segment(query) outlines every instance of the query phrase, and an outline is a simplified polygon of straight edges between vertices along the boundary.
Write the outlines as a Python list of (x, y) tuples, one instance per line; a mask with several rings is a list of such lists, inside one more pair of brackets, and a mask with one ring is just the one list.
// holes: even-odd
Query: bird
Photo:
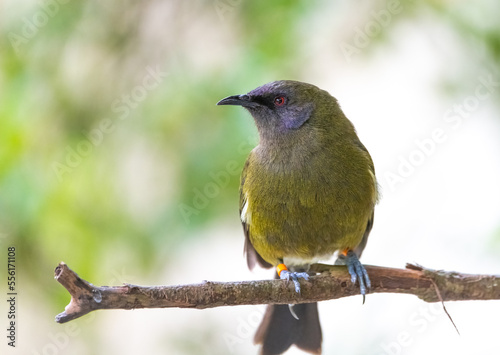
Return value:
[[(300, 293), (300, 279), (309, 279), (308, 271), (311, 264), (330, 258), (338, 252), (337, 264), (347, 265), (353, 283), (358, 282), (363, 298), (370, 287), (370, 279), (359, 259), (366, 245), (374, 220), (374, 208), (378, 201), (378, 188), (373, 161), (368, 151), (358, 138), (355, 128), (340, 108), (337, 100), (326, 91), (308, 83), (290, 80), (280, 80), (265, 84), (245, 94), (230, 96), (219, 101), (216, 105), (234, 105), (244, 107), (253, 117), (259, 136), (259, 143), (250, 153), (244, 165), (241, 176), (239, 210), (245, 238), (244, 249), (249, 269), (253, 269), (257, 264), (265, 268), (276, 267), (275, 278), (292, 280), (296, 291)], [(318, 312), (317, 302), (293, 305), (268, 305), (262, 321), (254, 337), (254, 343), (261, 344), (260, 351), (262, 355), (282, 354), (292, 345), (312, 354), (321, 354), (322, 335)]]

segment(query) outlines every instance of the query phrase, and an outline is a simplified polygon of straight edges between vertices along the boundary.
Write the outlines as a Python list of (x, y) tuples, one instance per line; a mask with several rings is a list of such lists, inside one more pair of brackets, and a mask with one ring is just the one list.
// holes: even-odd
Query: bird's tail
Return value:
[(255, 344), (262, 344), (261, 355), (271, 355), (280, 354), (286, 351), (290, 346), (294, 344), (299, 348), (313, 354), (320, 354), (322, 338), (321, 329), (319, 319), (317, 303), (307, 303), (305, 304), (298, 304), (293, 306), (293, 311), (299, 319), (293, 317), (288, 305), (268, 305), (263, 320), (256, 333), (254, 340)]

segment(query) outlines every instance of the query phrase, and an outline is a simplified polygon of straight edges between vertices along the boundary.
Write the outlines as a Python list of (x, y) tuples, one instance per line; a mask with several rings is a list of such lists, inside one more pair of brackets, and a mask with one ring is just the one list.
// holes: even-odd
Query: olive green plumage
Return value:
[[(337, 250), (347, 248), (354, 249), (360, 244), (367, 226), (372, 216), (377, 197), (377, 188), (372, 161), (367, 151), (358, 138), (351, 122), (345, 117), (336, 100), (326, 92), (308, 84), (286, 81), (285, 85), (297, 88), (289, 104), (300, 104), (302, 100), (315, 103), (307, 121), (298, 129), (275, 132), (260, 131), (276, 125), (257, 123), (261, 138), (260, 143), (250, 154), (242, 172), (240, 192), (240, 208), (242, 220), (250, 243), (258, 254), (269, 264), (276, 265), (287, 257), (307, 261), (311, 261), (330, 256)], [(303, 85), (306, 91), (301, 91)], [(249, 253), (248, 258), (254, 257)]]
[[(334, 97), (313, 85), (294, 81), (276, 81), (260, 87), (244, 95), (232, 96), (220, 101), (220, 105), (239, 105), (245, 107), (252, 115), (258, 128), (260, 139), (259, 145), (250, 153), (242, 172), (240, 191), (240, 214), (246, 238), (245, 247), (249, 268), (258, 263), (265, 267), (275, 266), (284, 262), (289, 268), (307, 270), (311, 263), (330, 257), (337, 250), (351, 249), (360, 257), (373, 223), (374, 207), (377, 201), (377, 186), (373, 164), (370, 155), (358, 138), (352, 123), (346, 118)], [(295, 306), (302, 315), (298, 321), (292, 317), (286, 306), (275, 305), (269, 307), (256, 335), (256, 342), (263, 344), (262, 354), (280, 354), (293, 344), (312, 353), (321, 353), (321, 333), (316, 304)]]

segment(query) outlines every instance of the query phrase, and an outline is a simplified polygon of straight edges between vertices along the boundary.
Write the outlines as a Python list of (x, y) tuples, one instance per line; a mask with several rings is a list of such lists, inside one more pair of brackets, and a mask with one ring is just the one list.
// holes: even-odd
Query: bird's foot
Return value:
[(348, 270), (351, 277), (352, 283), (356, 283), (357, 279), (359, 282), (361, 295), (363, 295), (363, 302), (364, 304), (366, 294), (368, 289), (371, 288), (371, 283), (368, 274), (366, 270), (359, 260), (358, 256), (351, 250), (344, 250), (341, 255), (343, 260), (343, 264), (347, 265)]
[(309, 279), (309, 276), (307, 272), (290, 272), (284, 264), (279, 264), (277, 267), (277, 271), (280, 278), (281, 279), (289, 281), (291, 279), (293, 282), (295, 287), (295, 291), (300, 294), (300, 284), (298, 280), (300, 278), (307, 280)]

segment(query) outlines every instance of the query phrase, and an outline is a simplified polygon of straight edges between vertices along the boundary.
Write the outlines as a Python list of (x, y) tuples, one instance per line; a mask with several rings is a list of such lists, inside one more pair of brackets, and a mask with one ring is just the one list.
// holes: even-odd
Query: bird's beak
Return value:
[(223, 99), (218, 102), (217, 105), (236, 105), (246, 107), (255, 107), (260, 105), (254, 101), (253, 101), (251, 97), (247, 95), (233, 95), (235, 96), (230, 96)]

